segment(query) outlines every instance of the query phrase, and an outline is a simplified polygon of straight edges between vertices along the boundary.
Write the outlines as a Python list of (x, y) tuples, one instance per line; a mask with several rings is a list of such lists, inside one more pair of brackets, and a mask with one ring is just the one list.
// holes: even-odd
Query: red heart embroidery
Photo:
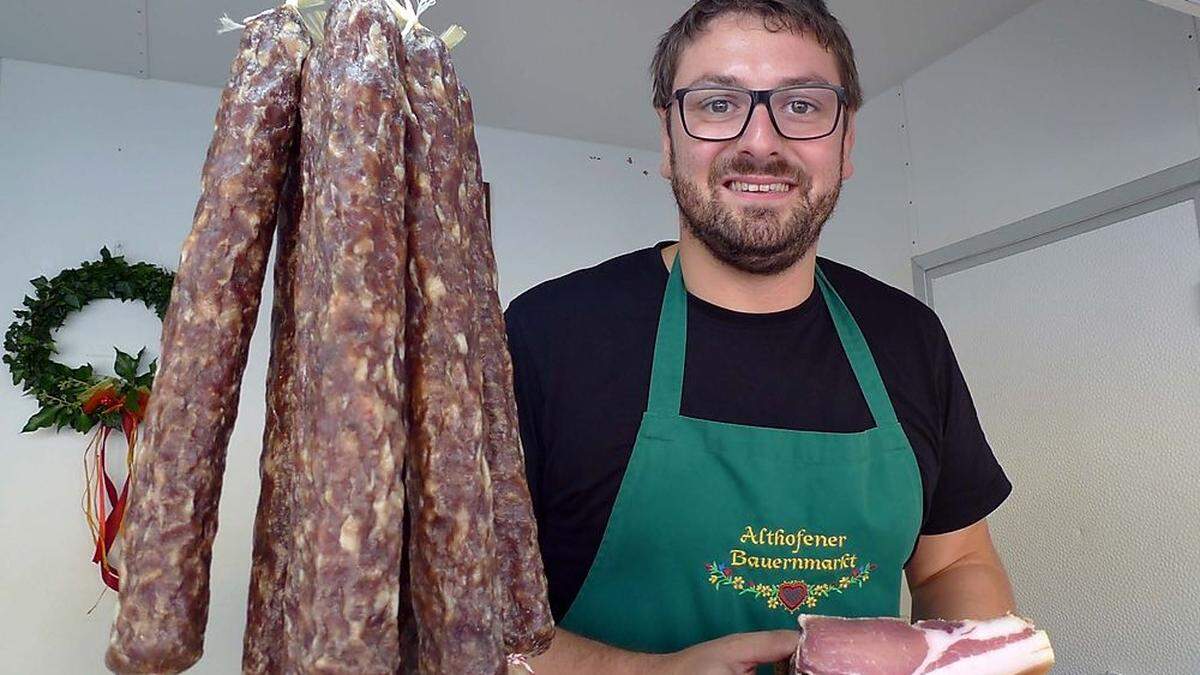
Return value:
[(795, 610), (808, 599), (808, 588), (805, 582), (802, 581), (798, 582), (789, 582), (778, 585), (778, 597), (782, 604), (789, 610)]

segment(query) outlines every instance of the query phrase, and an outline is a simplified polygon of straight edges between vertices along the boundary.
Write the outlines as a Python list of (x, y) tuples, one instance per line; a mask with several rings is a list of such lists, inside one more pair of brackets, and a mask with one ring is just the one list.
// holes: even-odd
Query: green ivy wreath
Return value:
[(94, 300), (111, 299), (142, 302), (162, 320), (166, 311), (174, 278), (173, 273), (161, 267), (142, 262), (131, 264), (102, 247), (99, 260), (84, 262), (77, 268), (64, 270), (52, 279), (38, 277), (30, 282), (36, 290), (34, 297), (24, 297), (24, 308), (15, 310), (16, 319), (6, 331), (4, 361), (9, 367), (14, 383), (38, 401), (39, 409), (27, 422), (21, 431), (29, 432), (46, 427), (62, 428), (67, 426), (86, 433), (98, 423), (120, 431), (126, 413), (140, 418), (156, 372), (156, 363), (152, 361), (142, 370), (143, 349), (133, 356), (117, 349), (114, 368), (117, 377), (98, 377), (90, 363), (73, 369), (51, 359), (56, 350), (53, 334), (70, 315)]

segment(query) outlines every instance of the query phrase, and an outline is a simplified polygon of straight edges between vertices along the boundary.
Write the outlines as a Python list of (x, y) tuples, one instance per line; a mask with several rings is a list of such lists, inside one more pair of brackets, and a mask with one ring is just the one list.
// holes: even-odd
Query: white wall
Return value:
[(1117, 673), (1200, 674), (1196, 634), (1200, 624), (1200, 585), (1180, 578), (1180, 571), (1200, 569), (1200, 528), (1171, 514), (1196, 514), (1195, 486), (1200, 480), (1200, 463), (1196, 456), (1200, 419), (1194, 412), (1200, 397), (1200, 246), (1196, 202), (1187, 200), (1089, 232), (933, 280), (932, 298), (950, 336), (959, 340), (958, 359), (972, 380), (981, 417), (1015, 487), (1012, 497), (991, 522), (998, 547), (1006, 555), (1020, 608), (1050, 634), (1063, 675)]
[(908, 291), (912, 288), (911, 256), (915, 254), (916, 226), (910, 204), (908, 139), (904, 125), (904, 91), (897, 87), (871, 100), (856, 116), (856, 141), (852, 156), (855, 172), (844, 185), (842, 195), (834, 214), (824, 228), (819, 246), (821, 255), (852, 265), (898, 288)]
[(914, 198), (919, 221), (918, 248), (922, 253), (1057, 207), (1200, 156), (1200, 60), (1194, 24), (1188, 15), (1140, 0), (1046, 0), (1019, 14), (987, 34), (909, 79), (905, 86), (914, 170)]
[(898, 287), (911, 292), (911, 258), (1182, 163), (1200, 155), (1200, 49), (1192, 17), (1142, 0), (1044, 0), (913, 76), (897, 88), (871, 99), (858, 115), (858, 139), (854, 153), (856, 173), (844, 186), (843, 197), (822, 238), (821, 253), (857, 266)]
[[(1200, 43), (1192, 17), (1140, 0), (1045, 0), (915, 75), (890, 94), (871, 99), (859, 117), (858, 175), (846, 185), (846, 198), (822, 242), (828, 256), (875, 261), (885, 280), (911, 290), (911, 255), (932, 251), (1200, 157)], [(1104, 501), (1102, 508), (1075, 501), (1080, 513), (1028, 513), (1039, 484), (1015, 480), (1014, 495), (992, 521), (997, 544), (1009, 564), (1020, 608), (1045, 607), (1050, 598), (1067, 598), (1062, 606), (1031, 617), (1059, 637), (1061, 673), (1182, 673), (1190, 670), (1153, 669), (1147, 663), (1180, 663), (1180, 649), (1168, 656), (1135, 651), (1111, 616), (1130, 616), (1116, 569), (1136, 569), (1139, 550), (1111, 548), (1104, 532), (1081, 534), (1074, 524), (1088, 517), (1135, 532), (1151, 529), (1164, 515), (1154, 502)], [(975, 373), (969, 358), (963, 365), (984, 422), (1014, 417), (1001, 391), (991, 387), (985, 369)], [(1097, 550), (1096, 563), (1075, 571), (1045, 568), (1042, 550), (1027, 545), (1042, 538), (1072, 543), (1080, 555)], [(1180, 635), (1195, 634), (1192, 581), (1180, 581), (1181, 588), (1154, 599), (1154, 612), (1182, 623)], [(1126, 484), (1128, 459), (1116, 454), (1089, 467), (1096, 479), (1083, 490)], [(1084, 401), (1097, 394), (1124, 401), (1109, 408), (1116, 414), (1128, 406), (1116, 379), (1099, 391), (1077, 379), (1063, 383), (1064, 393)], [(1070, 599), (1061, 589), (1061, 575), (1088, 574), (1113, 594)], [(1019, 474), (1025, 446), (1013, 446), (997, 425), (996, 455)], [(1194, 494), (1188, 471), (1179, 471), (1156, 486), (1160, 494)], [(1058, 461), (1088, 453), (1057, 437), (1047, 438)], [(1129, 359), (1160, 359), (1190, 346), (1141, 345), (1147, 353)], [(1056, 409), (1033, 395), (1032, 402), (1053, 429)], [(1013, 335), (1036, 334), (1045, 327), (1012, 325)], [(1192, 539), (1177, 538), (1189, 558), (1198, 555)], [(908, 224), (911, 248), (901, 252), (899, 232)], [(1088, 311), (1109, 311), (1109, 304), (1098, 304)], [(979, 347), (968, 340), (964, 354)], [(1154, 407), (1153, 399), (1133, 399)]]
[(677, 237), (677, 214), (668, 183), (658, 175), (658, 153), (485, 127), (479, 127), (478, 136), (486, 181), (491, 182), (494, 244), (499, 268), (501, 299), (505, 304), (519, 293), (540, 282), (658, 241)]
[[(24, 295), (31, 292), (28, 280), (96, 257), (102, 244), (135, 258), (174, 267), (199, 189), (198, 177), (216, 105), (211, 90), (6, 60), (0, 63), (0, 300), (5, 328)], [(103, 588), (92, 564), (87, 529), (79, 506), (83, 477), (81, 460), (87, 440), (76, 432), (18, 434), (34, 405), (13, 386), (6, 367), (0, 393), (0, 424), (5, 471), (0, 476), (0, 537), (13, 543), (0, 551), (0, 634), (4, 635), (3, 673), (101, 673), (114, 597), (110, 591), (91, 615), (86, 614)], [(261, 429), (264, 367), (260, 339), (256, 358), (248, 370), (245, 407), (249, 424), (239, 425), (233, 445), (227, 494), (216, 554), (213, 619), (217, 645), (232, 640), (246, 593), (245, 573), (235, 571), (248, 565), (249, 519), (257, 494), (249, 479), (254, 474), (254, 420)], [(112, 345), (134, 351), (153, 338), (158, 322), (149, 311), (130, 306), (99, 327), (91, 311), (77, 316), (98, 330), (93, 342), (77, 322), (61, 331), (65, 340), (92, 347), (72, 355), (110, 366)], [(222, 667), (208, 672), (235, 672), (230, 657), (223, 655)], [(123, 318), (133, 325), (116, 324)]]
[[(211, 131), (218, 90), (10, 60), (0, 61), (0, 303), (6, 328), (31, 279), (96, 257), (102, 245), (126, 256), (174, 268), (199, 194), (199, 173)], [(12, 385), (5, 368), (0, 394), (0, 434), (4, 467), (0, 484), (0, 613), (1, 673), (100, 673), (115, 602), (111, 592), (87, 615), (102, 588), (91, 555), (80, 505), (84, 437), (71, 431), (18, 433), (35, 406)], [(486, 178), (492, 185), (495, 239), (504, 301), (541, 280), (674, 235), (675, 211), (666, 182), (658, 177), (656, 153), (481, 127), (478, 131)], [(254, 514), (258, 492), (257, 464), (263, 423), (268, 311), (261, 313), (245, 377), (238, 421), (231, 442), (213, 561), (212, 598), (205, 657), (193, 672), (226, 674), (239, 671)], [(107, 306), (79, 313), (59, 334), (63, 362), (111, 364), (113, 345), (133, 351), (146, 344), (156, 353), (158, 321), (144, 308), (108, 301)], [(121, 476), (116, 456), (109, 466)]]

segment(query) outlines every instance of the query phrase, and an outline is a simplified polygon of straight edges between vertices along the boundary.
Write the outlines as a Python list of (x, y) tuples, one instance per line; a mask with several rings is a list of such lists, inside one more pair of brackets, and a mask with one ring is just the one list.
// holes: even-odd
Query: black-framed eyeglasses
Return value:
[(813, 140), (826, 137), (834, 132), (845, 108), (845, 91), (841, 86), (822, 84), (806, 84), (778, 88), (771, 90), (753, 90), (724, 86), (705, 86), (679, 89), (674, 92), (673, 98), (678, 104), (684, 129), (692, 138), (705, 141), (728, 141), (740, 137), (748, 126), (754, 110), (760, 103), (765, 105), (776, 132), (788, 140)]

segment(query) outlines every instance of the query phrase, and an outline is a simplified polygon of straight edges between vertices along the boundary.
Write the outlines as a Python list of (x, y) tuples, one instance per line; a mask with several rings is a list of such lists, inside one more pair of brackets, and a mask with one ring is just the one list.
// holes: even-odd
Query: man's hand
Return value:
[(735, 634), (699, 644), (677, 653), (664, 656), (659, 672), (671, 675), (753, 675), (757, 666), (785, 660), (795, 652), (800, 638), (798, 631), (786, 630), (775, 630)]
[[(799, 632), (788, 630), (765, 631), (736, 634), (698, 644), (679, 652), (668, 654), (643, 654), (626, 651), (581, 637), (559, 628), (548, 652), (530, 661), (538, 675), (583, 675), (594, 673), (608, 675), (752, 675), (757, 666), (784, 660), (793, 654), (799, 642)], [(509, 675), (525, 672), (510, 666)]]

